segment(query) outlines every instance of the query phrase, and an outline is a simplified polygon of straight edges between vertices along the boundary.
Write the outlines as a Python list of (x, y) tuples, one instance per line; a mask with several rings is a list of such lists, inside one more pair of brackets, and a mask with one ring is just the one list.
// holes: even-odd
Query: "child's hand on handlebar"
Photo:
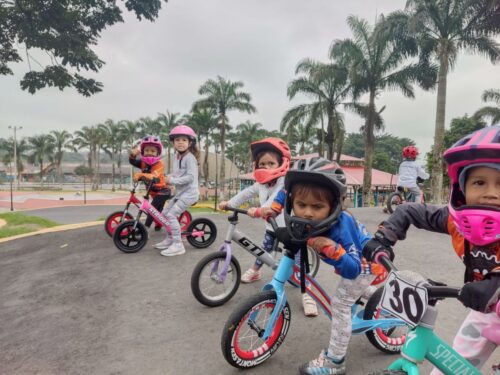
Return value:
[(257, 215), (257, 213), (258, 209), (254, 207), (252, 207), (247, 210), (247, 215), (253, 218), (258, 216)]
[(133, 175), (133, 181), (136, 182), (141, 181), (139, 180), (145, 179), (145, 177), (143, 173), (139, 172), (138, 172)]
[(492, 275), (491, 277), (480, 281), (469, 282), (463, 286), (459, 294), (458, 298), (465, 306), (477, 311), (485, 313), (489, 311), (490, 307), (498, 301), (500, 297), (500, 274), (497, 273)]
[(369, 240), (365, 245), (363, 249), (362, 254), (365, 259), (369, 261), (374, 261), (376, 257), (380, 252), (384, 252), (393, 262), (395, 256), (391, 246), (392, 245), (389, 240), (386, 239), (383, 233), (377, 231), (372, 239)]
[(339, 245), (334, 241), (329, 238), (325, 237), (314, 237), (307, 240), (307, 245), (316, 251), (321, 257), (326, 258), (337, 260), (345, 254), (345, 250)]
[(221, 201), (219, 204), (219, 209), (221, 210), (225, 210), (228, 205), (228, 202), (226, 201)]

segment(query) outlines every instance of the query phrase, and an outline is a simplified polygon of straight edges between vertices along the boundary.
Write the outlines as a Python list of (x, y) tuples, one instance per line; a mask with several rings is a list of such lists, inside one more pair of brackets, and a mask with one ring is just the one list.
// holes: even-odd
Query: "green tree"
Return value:
[[(88, 96), (102, 91), (103, 84), (91, 78), (86, 78), (80, 74), (81, 70), (98, 72), (104, 63), (92, 49), (96, 45), (104, 29), (119, 22), (123, 22), (122, 14), (124, 9), (134, 12), (139, 20), (144, 18), (150, 21), (155, 20), (161, 7), (161, 0), (95, 0), (91, 1), (83, 0), (48, 1), (30, 0), (1, 0), (0, 5), (0, 75), (13, 74), (8, 64), (22, 61), (21, 54), (25, 54), (29, 69), (21, 81), (21, 88), (33, 94), (38, 90), (47, 86), (56, 87), (62, 90), (67, 87), (74, 87), (80, 94)], [(35, 48), (46, 52), (51, 62), (45, 67), (32, 57), (31, 53)], [(34, 63), (40, 66), (41, 70), (34, 70)], [(123, 2), (125, 7), (119, 5)]]
[(474, 117), (478, 119), (491, 118), (490, 126), (495, 124), (500, 123), (500, 90), (496, 90), (490, 89), (492, 90), (487, 90), (483, 92), (482, 99), (485, 102), (490, 102), (490, 101), (496, 104), (492, 106), (485, 106), (481, 108), (475, 112)]
[(53, 138), (48, 134), (43, 134), (41, 135), (37, 135), (28, 138), (29, 145), (31, 153), (30, 152), (29, 161), (38, 164), (40, 169), (40, 182), (43, 187), (44, 162), (47, 161), (51, 164), (54, 160), (54, 147)]
[(296, 74), (303, 73), (304, 75), (292, 81), (288, 86), (287, 93), (290, 100), (300, 93), (312, 99), (311, 103), (297, 105), (286, 112), (281, 122), (280, 130), (285, 131), (289, 134), (288, 139), (290, 140), (293, 133), (293, 128), (302, 123), (308, 129), (323, 121), (323, 117), (327, 119), (326, 137), (325, 141), (328, 148), (327, 158), (332, 161), (335, 149), (335, 142), (339, 142), (340, 135), (344, 127), (343, 115), (339, 111), (339, 106), (345, 103), (346, 99), (351, 95), (351, 87), (348, 77), (348, 72), (347, 67), (335, 64), (327, 64), (308, 59), (305, 59), (299, 63), (296, 69)]
[(250, 144), (255, 141), (266, 137), (267, 135), (261, 123), (253, 123), (248, 120), (244, 123), (240, 124), (236, 127), (235, 131), (229, 134), (228, 137), (231, 142), (231, 146), (228, 149), (228, 156), (235, 162), (239, 169), (248, 172), (252, 170), (253, 162), (252, 154), (250, 148)]
[(227, 112), (234, 110), (242, 112), (252, 113), (256, 112), (256, 108), (251, 103), (251, 95), (240, 90), (244, 86), (243, 82), (238, 81), (234, 82), (225, 79), (219, 76), (215, 79), (208, 79), (199, 89), (199, 93), (203, 98), (194, 103), (193, 110), (197, 107), (202, 108), (211, 108), (217, 113), (218, 119), (218, 125), (220, 136), (221, 156), (222, 154), (220, 169), (220, 180), (224, 186), (225, 176), (226, 137), (225, 135), (228, 122)]
[(54, 155), (54, 161), (56, 165), (58, 175), (58, 179), (60, 183), (64, 182), (63, 174), (62, 169), (62, 161), (64, 153), (64, 150), (70, 146), (70, 141), (72, 137), (70, 133), (65, 130), (60, 131), (51, 131), (50, 135), (52, 136), (54, 146), (55, 150)]
[(365, 93), (369, 95), (368, 111), (365, 123), (365, 144), (366, 148), (363, 183), (363, 205), (368, 206), (371, 201), (371, 171), (373, 164), (373, 160), (375, 141), (374, 131), (376, 114), (375, 98), (386, 90), (395, 90), (399, 91), (408, 98), (414, 98), (413, 84), (417, 84), (426, 90), (435, 84), (436, 68), (423, 63), (407, 61), (409, 56), (417, 53), (416, 45), (412, 42), (411, 38), (395, 37), (393, 33), (385, 28), (384, 17), (380, 17), (373, 28), (364, 20), (351, 15), (347, 21), (355, 38), (351, 39), (339, 40), (334, 42), (330, 51), (330, 56), (348, 67), (353, 88), (354, 99)]
[[(104, 137), (102, 147), (104, 152), (110, 157), (112, 165), (112, 191), (115, 192), (115, 165), (118, 161), (118, 167), (121, 168), (121, 151), (123, 147), (124, 138), (123, 133), (123, 127), (118, 123), (116, 123), (110, 119), (107, 119), (104, 124), (100, 124), (99, 127)], [(120, 174), (120, 185), (121, 183), (121, 172)]]
[(88, 167), (94, 170), (94, 175), (92, 181), (92, 189), (97, 190), (100, 183), (99, 175), (100, 173), (100, 150), (103, 143), (104, 137), (102, 130), (97, 126), (84, 126), (82, 129), (75, 132), (72, 142), (72, 147), (75, 149), (85, 149), (89, 150), (88, 159)]
[(167, 110), (165, 114), (161, 113), (158, 113), (157, 121), (162, 125), (162, 129), (160, 133), (160, 136), (164, 146), (166, 148), (167, 160), (167, 167), (166, 169), (167, 173), (170, 173), (171, 163), (171, 155), (172, 145), (169, 138), (169, 134), (173, 127), (179, 124), (180, 118), (180, 113), (172, 113)]
[[(16, 177), (18, 186), (17, 185), (18, 190), (21, 179), (21, 174), (24, 170), (24, 162), (28, 159), (30, 147), (26, 139), (22, 138), (21, 140), (17, 140), (16, 149), (16, 159), (17, 169), (16, 167), (17, 175)], [(2, 162), (11, 169), (12, 165), (14, 156), (14, 141), (13, 137), (11, 137), (4, 141), (0, 148), (5, 152), (2, 156)]]
[(492, 62), (498, 61), (500, 57), (500, 46), (493, 36), (500, 31), (500, 14), (498, 0), (408, 0), (404, 11), (398, 11), (388, 17), (395, 36), (415, 36), (421, 49), (421, 56), (425, 59), (434, 59), (439, 65), (434, 143), (433, 148), (433, 158), (436, 162), (433, 166), (431, 181), (432, 196), (435, 203), (442, 203), (443, 169), (442, 154), (444, 150), (445, 117), (447, 84), (448, 74), (455, 65), (459, 53), (463, 51), (489, 57)]

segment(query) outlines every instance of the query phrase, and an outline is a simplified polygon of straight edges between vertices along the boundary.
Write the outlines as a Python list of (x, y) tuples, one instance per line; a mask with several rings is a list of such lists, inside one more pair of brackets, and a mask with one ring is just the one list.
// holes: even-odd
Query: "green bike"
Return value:
[[(457, 298), (461, 288), (431, 285), (419, 274), (409, 271), (398, 271), (387, 257), (383, 254), (375, 260), (381, 263), (390, 273), (385, 285), (385, 289), (381, 301), (381, 308), (404, 320), (412, 327), (407, 334), (406, 339), (401, 351), (402, 357), (394, 362), (385, 370), (371, 373), (370, 375), (420, 375), (418, 364), (426, 359), (446, 375), (480, 375), (482, 373), (433, 332), (438, 312), (436, 305), (437, 301), (446, 298)], [(494, 330), (484, 329), (482, 334), (492, 340), (498, 341), (498, 337), (490, 338), (489, 333)], [(500, 317), (500, 300), (493, 309)]]

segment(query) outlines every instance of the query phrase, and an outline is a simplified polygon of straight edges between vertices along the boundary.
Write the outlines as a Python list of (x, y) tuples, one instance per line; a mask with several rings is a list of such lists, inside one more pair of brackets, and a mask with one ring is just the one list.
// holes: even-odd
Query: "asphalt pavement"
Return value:
[[(161, 233), (152, 232), (148, 245), (136, 254), (125, 254), (117, 250), (101, 226), (34, 236), (0, 244), (0, 374), (212, 374), (233, 375), (243, 373), (230, 366), (223, 358), (220, 347), (222, 328), (229, 315), (241, 301), (257, 292), (272, 276), (272, 270), (264, 266), (264, 280), (248, 285), (242, 285), (231, 301), (216, 309), (200, 305), (191, 294), (190, 285), (191, 271), (201, 258), (216, 249), (223, 239), (227, 228), (226, 216), (221, 214), (203, 214), (215, 222), (219, 231), (217, 240), (209, 249), (195, 249), (186, 243), (186, 255), (163, 258), (151, 245), (163, 239)], [(244, 372), (247, 374), (296, 374), (299, 365), (317, 356), (328, 343), (331, 322), (323, 315), (313, 319), (303, 316), (300, 293), (290, 287), (289, 300), (292, 312), (291, 326), (287, 337), (279, 350), (261, 366)], [(460, 285), (463, 277), (463, 267), (453, 250), (448, 236), (411, 229), (406, 240), (396, 247), (396, 263), (400, 269), (410, 269), (453, 285)], [(355, 336), (350, 342), (347, 364), (349, 374), (364, 374), (383, 368), (396, 358), (377, 351), (364, 336)], [(448, 300), (440, 304), (437, 333), (450, 342), (467, 312), (458, 301)], [(38, 210), (37, 214), (46, 217), (50, 213), (55, 221), (69, 223), (73, 216), (95, 220), (110, 211), (105, 207), (88, 207), (89, 212), (68, 208), (71, 212)], [(376, 209), (352, 209), (353, 213), (373, 231), (385, 215)], [(262, 238), (263, 222), (243, 217), (238, 228), (257, 241)], [(318, 279), (328, 292), (332, 292), (339, 278), (328, 265), (322, 263)], [(239, 248), (234, 250), (243, 271), (253, 263), (254, 258)], [(498, 355), (485, 366), (484, 373), (489, 373), (494, 362), (500, 362)], [(430, 372), (430, 366), (426, 364), (421, 367), (423, 373)]]

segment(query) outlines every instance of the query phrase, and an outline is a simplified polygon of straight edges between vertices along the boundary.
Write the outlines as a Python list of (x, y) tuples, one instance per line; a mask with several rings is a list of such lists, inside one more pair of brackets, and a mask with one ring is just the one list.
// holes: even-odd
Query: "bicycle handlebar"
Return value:
[(247, 210), (236, 208), (231, 207), (227, 206), (226, 205), (225, 210), (230, 211), (232, 211), (236, 213), (239, 213), (247, 215), (248, 214), (248, 210)]

